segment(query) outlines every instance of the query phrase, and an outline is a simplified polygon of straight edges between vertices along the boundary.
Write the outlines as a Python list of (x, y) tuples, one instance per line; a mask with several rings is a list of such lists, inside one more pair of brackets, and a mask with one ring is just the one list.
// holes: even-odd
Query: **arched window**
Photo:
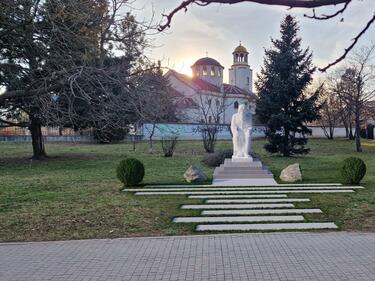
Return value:
[(210, 73), (211, 76), (215, 76), (215, 69), (212, 65)]
[(207, 71), (207, 67), (205, 66), (203, 66), (203, 76), (207, 76), (208, 72)]
[(238, 109), (239, 105), (239, 104), (236, 100), (234, 103), (234, 109)]
[(220, 102), (217, 98), (216, 100), (216, 106), (219, 107), (220, 106)]
[(209, 116), (209, 120), (208, 118), (209, 123), (212, 123), (212, 116)]
[(250, 83), (250, 79), (251, 78), (247, 77), (247, 85), (251, 84)]
[(221, 72), (223, 71), (220, 69), (218, 69), (217, 74), (218, 77), (221, 77), (222, 76)]

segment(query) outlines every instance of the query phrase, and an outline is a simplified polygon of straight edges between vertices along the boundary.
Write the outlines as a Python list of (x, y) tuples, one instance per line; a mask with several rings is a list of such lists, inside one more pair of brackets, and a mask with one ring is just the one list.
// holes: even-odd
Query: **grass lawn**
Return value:
[[(163, 158), (157, 143), (154, 154), (148, 154), (148, 143), (138, 143), (136, 152), (132, 152), (132, 144), (101, 145), (85, 144), (47, 144), (47, 151), (51, 158), (45, 161), (29, 162), (31, 144), (0, 143), (0, 241), (29, 241), (119, 237), (193, 234), (194, 225), (177, 225), (170, 222), (173, 216), (199, 215), (199, 211), (179, 210), (179, 204), (184, 203), (202, 202), (178, 196), (170, 197), (149, 197), (135, 196), (120, 191), (121, 186), (115, 175), (115, 168), (119, 161), (127, 156), (136, 157), (144, 163), (146, 169), (145, 184), (171, 184), (184, 183), (182, 175), (190, 164), (195, 164), (211, 177), (213, 169), (205, 167), (199, 162), (204, 153), (200, 142), (182, 142), (178, 143), (176, 154), (173, 158)], [(308, 220), (321, 221), (335, 221), (341, 229), (375, 231), (375, 142), (363, 141), (364, 153), (360, 154), (355, 153), (354, 142), (346, 140), (330, 141), (321, 139), (308, 142), (312, 152), (305, 156), (286, 158), (268, 155), (262, 148), (263, 141), (259, 140), (254, 142), (254, 150), (276, 176), (288, 164), (300, 162), (306, 182), (340, 182), (339, 165), (344, 158), (351, 156), (360, 156), (366, 163), (368, 172), (362, 183), (367, 188), (351, 194), (313, 194), (308, 196), (313, 201), (296, 206), (321, 208), (324, 214), (306, 216)], [(231, 147), (231, 142), (218, 142), (218, 149)], [(297, 197), (306, 197), (305, 193)]]

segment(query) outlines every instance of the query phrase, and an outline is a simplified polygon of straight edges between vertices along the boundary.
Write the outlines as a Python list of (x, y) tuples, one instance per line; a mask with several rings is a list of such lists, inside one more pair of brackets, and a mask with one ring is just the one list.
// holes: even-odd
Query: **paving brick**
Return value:
[(112, 281), (116, 280), (131, 281), (161, 280), (166, 281), (174, 280), (181, 281), (191, 280), (198, 281), (217, 280), (234, 281), (257, 280), (303, 280), (326, 281), (351, 280), (375, 281), (375, 233), (344, 232), (304, 233), (286, 233), (215, 235), (176, 237), (88, 240), (29, 243), (8, 243), (0, 244), (0, 281), (63, 280), (86, 281), (101, 280)]

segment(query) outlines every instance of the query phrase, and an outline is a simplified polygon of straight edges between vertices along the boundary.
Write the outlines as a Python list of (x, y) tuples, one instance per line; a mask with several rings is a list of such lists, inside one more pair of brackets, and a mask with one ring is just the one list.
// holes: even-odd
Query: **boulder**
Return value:
[(199, 182), (207, 180), (207, 176), (200, 170), (195, 166), (193, 165), (191, 165), (186, 171), (184, 174), (184, 177), (187, 182)]
[(295, 164), (290, 165), (283, 169), (280, 175), (280, 179), (285, 182), (293, 182), (302, 181), (302, 174), (301, 172), (299, 163), (295, 163)]

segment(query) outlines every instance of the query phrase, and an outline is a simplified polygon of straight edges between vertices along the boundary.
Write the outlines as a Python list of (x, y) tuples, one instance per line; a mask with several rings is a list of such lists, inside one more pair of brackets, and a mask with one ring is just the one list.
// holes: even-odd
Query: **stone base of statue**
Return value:
[(248, 157), (233, 157), (229, 159), (225, 159), (224, 163), (215, 169), (213, 176), (213, 185), (218, 186), (268, 186), (277, 185), (277, 182), (274, 180), (273, 175), (268, 169), (267, 167), (263, 165), (261, 161), (250, 156)]

